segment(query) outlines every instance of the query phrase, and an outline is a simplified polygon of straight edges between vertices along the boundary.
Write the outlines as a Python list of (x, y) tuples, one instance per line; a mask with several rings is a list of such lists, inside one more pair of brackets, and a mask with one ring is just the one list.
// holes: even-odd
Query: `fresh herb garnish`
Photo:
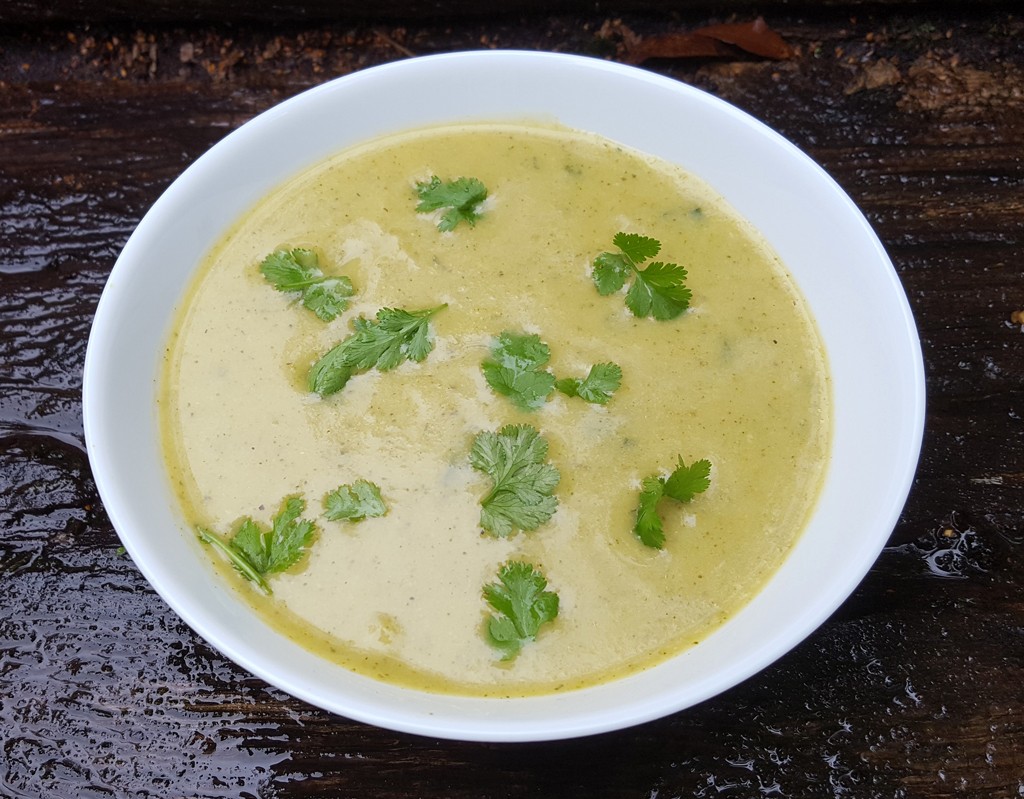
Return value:
[(322, 396), (330, 395), (342, 389), (354, 373), (376, 368), (382, 371), (391, 370), (407, 360), (422, 361), (434, 347), (428, 323), (432, 316), (448, 305), (443, 304), (432, 309), (409, 311), (385, 307), (377, 312), (375, 321), (359, 317), (352, 322), (355, 332), (320, 358), (311, 368), (308, 378), (308, 389)]
[(662, 521), (657, 511), (657, 506), (662, 497), (667, 497), (686, 504), (697, 494), (705, 491), (710, 485), (710, 462), (704, 458), (687, 467), (680, 456), (676, 470), (667, 478), (654, 476), (643, 479), (633, 532), (647, 546), (660, 549), (664, 547), (665, 540)]
[(609, 363), (594, 364), (586, 378), (567, 378), (558, 380), (554, 385), (559, 391), (571, 397), (578, 397), (589, 403), (605, 405), (610, 399), (612, 394), (620, 387), (622, 378), (622, 370), (616, 363)]
[(492, 343), (490, 356), (481, 364), (486, 381), (498, 393), (509, 398), (518, 407), (525, 410), (535, 409), (542, 406), (555, 387), (555, 377), (543, 368), (550, 358), (550, 348), (536, 334), (520, 334), (504, 331)]
[(472, 227), (480, 217), (479, 206), (486, 198), (488, 193), (483, 183), (475, 178), (460, 177), (454, 180), (443, 181), (436, 174), (427, 181), (416, 183), (416, 192), (420, 200), (416, 208), (417, 212), (428, 213), (447, 208), (441, 216), (437, 226), (441, 232), (452, 231), (461, 221), (465, 221)]
[(654, 262), (643, 269), (638, 268), (640, 264), (660, 253), (661, 244), (658, 240), (641, 235), (619, 232), (613, 237), (613, 242), (620, 252), (616, 253), (608, 252), (601, 253), (594, 261), (593, 280), (600, 294), (607, 295), (621, 290), (631, 275), (634, 279), (626, 295), (626, 305), (636, 317), (652, 316), (658, 320), (669, 320), (677, 317), (688, 308), (692, 294), (686, 286), (687, 271), (677, 264)]
[(302, 304), (323, 321), (331, 321), (348, 306), (348, 299), (355, 292), (349, 277), (341, 276), (327, 277), (320, 269), (318, 256), (312, 249), (296, 248), (291, 250), (279, 249), (267, 256), (260, 265), (260, 270), (267, 280), (279, 291), (299, 293)]
[(507, 397), (518, 407), (524, 410), (533, 410), (542, 406), (556, 388), (570, 397), (578, 397), (590, 403), (606, 404), (621, 384), (622, 369), (612, 362), (594, 365), (586, 378), (568, 378), (557, 380), (553, 374), (544, 368), (550, 359), (550, 347), (535, 334), (519, 334), (504, 330), (491, 344), (491, 355), (481, 363), (486, 381), (497, 393)]
[(358, 478), (353, 484), (340, 486), (326, 495), (323, 501), (325, 518), (332, 521), (345, 520), (356, 522), (371, 517), (380, 517), (386, 514), (387, 509), (377, 484)]
[(532, 531), (551, 518), (559, 502), (552, 494), (561, 476), (555, 467), (545, 462), (549, 445), (534, 427), (527, 425), (506, 425), (496, 433), (485, 431), (475, 437), (470, 455), (471, 467), (490, 476), (493, 481), (493, 488), (481, 501), (482, 507), (480, 521), (484, 530), (498, 537), (506, 537), (515, 530)]
[(197, 534), (200, 539), (220, 550), (243, 577), (255, 583), (268, 594), (273, 592), (265, 578), (267, 574), (281, 572), (293, 565), (301, 558), (317, 531), (317, 527), (313, 522), (299, 518), (305, 509), (305, 501), (298, 497), (289, 497), (284, 500), (270, 530), (248, 517), (243, 519), (233, 536), (228, 541), (201, 527), (197, 527)]
[(557, 594), (546, 590), (547, 581), (543, 574), (531, 564), (520, 561), (509, 561), (499, 569), (498, 581), (484, 586), (483, 595), (486, 601), (498, 613), (489, 617), (487, 624), (487, 636), (491, 644), (502, 652), (502, 660), (509, 660), (516, 656), (524, 644), (535, 639), (541, 626), (557, 618), (559, 607), (559, 598)]

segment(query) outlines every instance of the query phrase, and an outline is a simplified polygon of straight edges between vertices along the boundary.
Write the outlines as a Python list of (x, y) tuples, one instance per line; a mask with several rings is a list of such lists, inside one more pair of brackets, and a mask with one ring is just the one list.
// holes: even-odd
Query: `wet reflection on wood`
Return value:
[(733, 20), (668, 15), (532, 17), (434, 25), (212, 26), (28, 27), (0, 33), (0, 765), (0, 796), (364, 797), (685, 796), (1019, 797), (1024, 791), (1024, 466), (1024, 337), (1018, 313), (1024, 310), (1024, 51), (1019, 47), (1024, 21), (1010, 6), (961, 17), (958, 5), (917, 3), (911, 17), (878, 19), (835, 6), (808, 17), (758, 8), (795, 54), (782, 62), (740, 53), (706, 59), (651, 59), (646, 66), (707, 89), (765, 120), (814, 156), (860, 204), (886, 244), (916, 314), (924, 345), (929, 395), (928, 426), (919, 474), (903, 517), (873, 571), (836, 615), (791, 655), (724, 695), (659, 722), (587, 740), (518, 746), (447, 743), (391, 733), (333, 717), (266, 686), (206, 647), (155, 595), (124, 554), (97, 498), (83, 449), (79, 388), (88, 327), (105, 278), (130, 231), (168, 183), (211, 144), (255, 114), (298, 90), (345, 72), (407, 55), (483, 46), (543, 48), (623, 58), (629, 35), (655, 36)]

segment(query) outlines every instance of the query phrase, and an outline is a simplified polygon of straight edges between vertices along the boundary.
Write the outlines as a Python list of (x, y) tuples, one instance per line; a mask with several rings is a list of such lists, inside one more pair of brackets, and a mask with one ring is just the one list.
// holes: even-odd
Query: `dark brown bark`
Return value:
[[(266, 686), (212, 651), (175, 617), (124, 556), (96, 495), (83, 448), (80, 399), (81, 371), (90, 320), (106, 276), (131, 229), (174, 176), (226, 132), (288, 95), (339, 74), (408, 55), (484, 46), (554, 49), (626, 59), (631, 43), (713, 24), (754, 21), (739, 3), (735, 20), (694, 12), (607, 15), (589, 5), (573, 15), (369, 25), (305, 24), (163, 25), (159, 3), (151, 6), (156, 21), (23, 28), (0, 37), (0, 796), (376, 797), (651, 797), (688, 796), (1019, 797), (1024, 789), (1024, 495), (1024, 127), (1024, 19), (1007, 11), (961, 13), (961, 5), (902, 3), (899, 19), (852, 3), (805, 18), (786, 3), (756, 9), (793, 50), (792, 57), (773, 61), (733, 47), (709, 58), (648, 58), (646, 66), (711, 91), (765, 120), (810, 153), (847, 189), (875, 225), (907, 290), (924, 342), (929, 402), (925, 447), (912, 495), (888, 546), (862, 585), (829, 622), (780, 662), (722, 696), (661, 721), (587, 740), (514, 747), (448, 743), (391, 733), (333, 717)], [(5, 19), (29, 18), (30, 3), (6, 4)], [(55, 19), (85, 6), (57, 1)]]

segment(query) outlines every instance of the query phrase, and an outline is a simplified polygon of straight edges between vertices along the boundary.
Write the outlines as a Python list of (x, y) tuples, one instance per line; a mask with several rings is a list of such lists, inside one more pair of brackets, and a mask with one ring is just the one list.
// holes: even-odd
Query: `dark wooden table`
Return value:
[(340, 74), (415, 54), (484, 47), (553, 49), (623, 59), (668, 52), (658, 35), (756, 18), (750, 3), (737, 2), (734, 19), (705, 3), (628, 4), (613, 12), (585, 2), (556, 4), (554, 17), (526, 2), (500, 17), (460, 14), (433, 23), (421, 5), (383, 4), (380, 18), (323, 18), (330, 6), (234, 4), (235, 22), (216, 22), (209, 3), (152, 3), (148, 20), (127, 18), (136, 3), (13, 2), (0, 14), (0, 797), (637, 797), (1024, 797), (1024, 20), (1015, 3), (799, 4), (764, 2), (757, 8), (790, 49), (789, 58), (767, 57), (720, 41), (715, 55), (649, 58), (644, 66), (706, 89), (762, 118), (811, 154), (847, 189), (875, 226), (895, 262), (920, 326), (930, 403), (922, 459), (910, 500), (878, 563), (848, 602), (806, 642), (764, 672), (701, 706), (633, 729), (577, 741), (497, 746), (424, 739), (363, 726), (296, 701), (237, 668), (196, 637), (156, 596), (119, 547), (92, 483), (81, 428), (81, 368), (93, 309), (120, 247), (147, 208), (182, 169), (228, 131), (286, 96)]

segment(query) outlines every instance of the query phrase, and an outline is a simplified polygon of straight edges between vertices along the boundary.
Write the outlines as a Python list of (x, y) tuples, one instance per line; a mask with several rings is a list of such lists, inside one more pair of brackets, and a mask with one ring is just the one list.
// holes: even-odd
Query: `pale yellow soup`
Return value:
[[(265, 597), (208, 547), (212, 579), (229, 580), (272, 625), (309, 648), (357, 672), (430, 691), (483, 696), (529, 696), (593, 685), (651, 666), (699, 642), (752, 598), (776, 570), (805, 526), (822, 484), (830, 440), (830, 388), (823, 350), (810, 314), (788, 273), (759, 235), (702, 182), (670, 165), (589, 134), (552, 127), (503, 123), (424, 129), (347, 150), (279, 187), (239, 220), (203, 263), (173, 327), (159, 404), (169, 470), (187, 522), (228, 538), (245, 515), (268, 525), (284, 497), (301, 494), (320, 531), (303, 562), (269, 579), (274, 593)], [(546, 525), (502, 539), (481, 533), (479, 505), (492, 483), (468, 463), (473, 437), (515, 422), (535, 426), (550, 444), (549, 461), (559, 469), (558, 510)], [(421, 309), (448, 303), (431, 321), (437, 346), (423, 362), (357, 374), (340, 393), (322, 399), (305, 388), (309, 366), (352, 331), (351, 321), (386, 307)], [(493, 337), (505, 330), (536, 333), (551, 347), (550, 369), (559, 377), (584, 377), (592, 364), (613, 361), (623, 368), (622, 387), (604, 407), (555, 393), (541, 409), (524, 412), (489, 388), (480, 369)], [(687, 267), (692, 307), (672, 322), (632, 316), (621, 293), (600, 297), (590, 276), (593, 261), (621, 230), (660, 239), (660, 259)], [(561, 600), (558, 617), (506, 662), (483, 632), (490, 611), (480, 591), (511, 558), (537, 565)], [(260, 260), (280, 247), (312, 247), (326, 273), (349, 275), (356, 290), (349, 309), (326, 324), (260, 275)], [(665, 549), (645, 547), (632, 532), (641, 479), (670, 472), (679, 458), (712, 462), (711, 487), (685, 505), (664, 499)], [(415, 183), (432, 177), (477, 177), (490, 191), (478, 224), (439, 233), (436, 215), (416, 213)], [(324, 494), (360, 478), (379, 484), (389, 512), (358, 523), (326, 521), (321, 515)]]

